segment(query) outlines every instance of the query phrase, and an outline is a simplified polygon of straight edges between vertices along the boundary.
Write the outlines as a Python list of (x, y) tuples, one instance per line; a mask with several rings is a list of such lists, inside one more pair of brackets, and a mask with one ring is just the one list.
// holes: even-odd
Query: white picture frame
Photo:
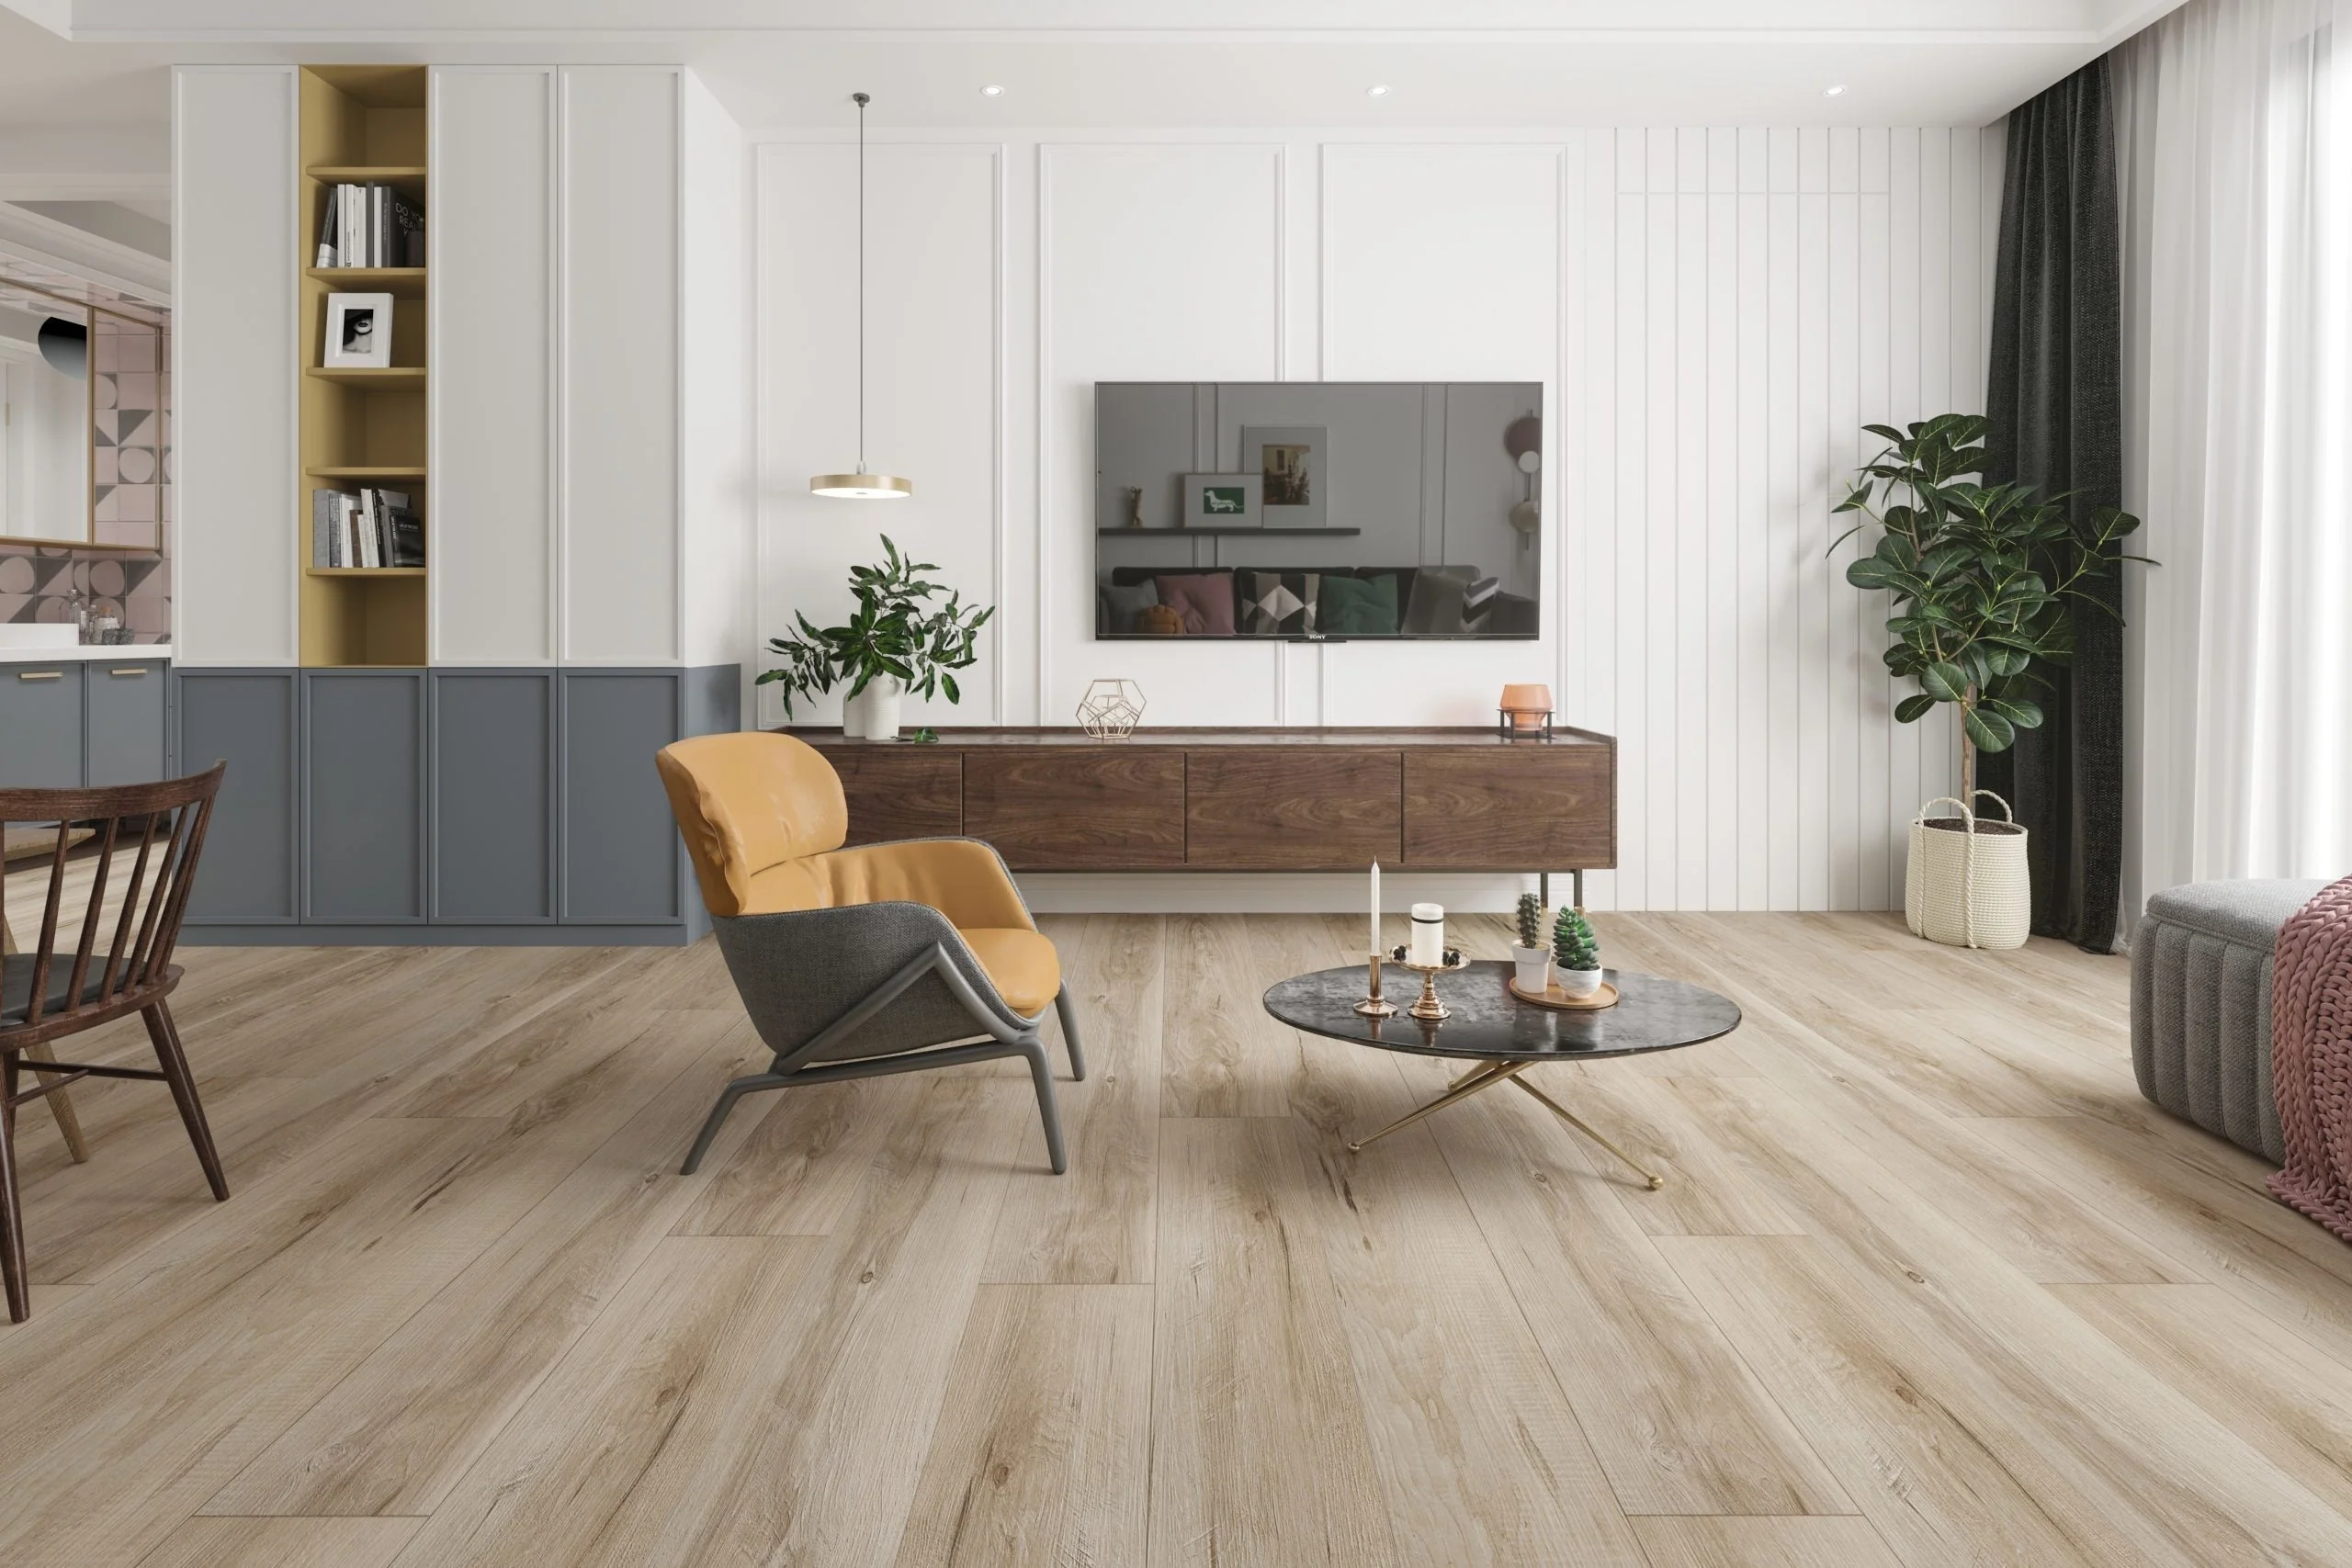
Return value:
[(1240, 433), (1238, 467), (1261, 477), (1262, 526), (1322, 527), (1328, 525), (1329, 484), (1329, 427), (1316, 426), (1243, 426)]
[(394, 297), (387, 292), (339, 292), (327, 295), (322, 349), (322, 366), (336, 368), (386, 368), (390, 367)]
[(1256, 528), (1263, 526), (1261, 475), (1251, 473), (1198, 473), (1183, 475), (1182, 508), (1178, 524), (1179, 528)]

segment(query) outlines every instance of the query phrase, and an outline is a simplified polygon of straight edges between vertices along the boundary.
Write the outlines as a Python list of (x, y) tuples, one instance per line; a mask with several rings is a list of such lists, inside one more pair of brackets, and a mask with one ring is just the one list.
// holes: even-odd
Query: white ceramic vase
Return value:
[(1513, 943), (1510, 951), (1515, 967), (1515, 981), (1521, 991), (1541, 995), (1550, 984), (1551, 953), (1546, 947), (1523, 947)]
[(1598, 990), (1603, 980), (1603, 969), (1595, 969), (1573, 971), (1556, 968), (1554, 977), (1561, 991), (1569, 998), (1579, 998), (1591, 996)]
[(901, 728), (902, 684), (891, 676), (877, 676), (858, 694), (849, 699), (844, 707), (844, 733), (848, 739), (896, 739)]

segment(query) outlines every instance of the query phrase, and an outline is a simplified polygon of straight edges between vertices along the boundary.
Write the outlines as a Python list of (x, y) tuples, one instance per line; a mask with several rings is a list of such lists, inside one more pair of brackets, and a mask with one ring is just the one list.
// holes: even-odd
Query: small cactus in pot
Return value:
[(1544, 906), (1535, 894), (1530, 893), (1520, 896), (1516, 908), (1517, 940), (1512, 948), (1516, 984), (1524, 991), (1542, 993), (1550, 983), (1551, 951), (1545, 940)]
[(1552, 954), (1555, 982), (1565, 994), (1575, 998), (1592, 995), (1603, 982), (1597, 937), (1584, 915), (1570, 906), (1561, 908), (1554, 925)]

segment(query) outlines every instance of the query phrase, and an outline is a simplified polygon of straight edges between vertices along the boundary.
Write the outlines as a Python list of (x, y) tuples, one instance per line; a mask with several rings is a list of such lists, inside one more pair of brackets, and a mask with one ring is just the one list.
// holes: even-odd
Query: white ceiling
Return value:
[(1984, 124), (2178, 5), (2182, 0), (0, 0), (0, 185), (28, 155), (6, 152), (12, 133), (81, 131), (116, 164), (161, 144), (171, 63), (234, 61), (681, 61), (696, 68), (737, 118), (754, 130), (852, 123), (849, 91), (871, 91), (876, 130), (950, 126), (1487, 130), (1604, 124)]

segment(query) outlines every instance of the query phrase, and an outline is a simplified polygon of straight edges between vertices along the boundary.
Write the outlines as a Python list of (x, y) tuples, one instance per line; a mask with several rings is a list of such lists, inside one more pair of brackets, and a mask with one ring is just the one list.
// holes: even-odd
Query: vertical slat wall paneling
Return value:
[[(1923, 128), (1919, 133), (1919, 257), (1920, 261), (1919, 396), (1921, 418), (1961, 410), (1955, 400), (1954, 354), (1964, 354), (1967, 334), (1952, 331), (1951, 259), (1954, 253), (1954, 196), (1951, 179), (1952, 132), (1945, 128)], [(1945, 761), (1951, 733), (1942, 705), (1913, 727), (1917, 743), (1921, 801), (1950, 792), (1944, 784), (1955, 770)]]
[(1804, 780), (1802, 769), (1799, 574), (1804, 565), (1798, 539), (1803, 470), (1797, 402), (1800, 327), (1798, 264), (1800, 211), (1796, 191), (1797, 131), (1775, 127), (1768, 135), (1769, 410), (1767, 444), (1769, 452), (1766, 589), (1770, 624), (1770, 737), (1769, 907), (1777, 910), (1799, 908), (1801, 849), (1797, 823)]
[(1768, 411), (1770, 405), (1769, 199), (1767, 188), (1767, 133), (1762, 128), (1743, 128), (1737, 132), (1736, 209), (1737, 434), (1737, 783), (1739, 795), (1737, 908), (1764, 909), (1770, 906), (1770, 748), (1771, 608), (1768, 584), (1769, 520), (1772, 500), (1770, 478)]
[[(1858, 646), (1856, 654), (1860, 765), (1857, 825), (1860, 862), (1859, 907), (1869, 910), (1888, 908), (1892, 806), (1885, 732), (1892, 725), (1890, 685), (1881, 653), (1890, 603), (1884, 592), (1864, 592), (1847, 587), (1857, 604)], [(1888, 131), (1882, 127), (1860, 131), (1858, 254), (1858, 404), (1862, 421), (1884, 423), (1888, 406), (1889, 270)], [(1876, 453), (1878, 441), (1856, 432), (1856, 462)], [(1841, 564), (1860, 554), (1860, 540), (1841, 553)], [(1837, 519), (1840, 529), (1854, 520), (1850, 515)]]
[(1680, 759), (1676, 794), (1677, 841), (1676, 908), (1704, 908), (1708, 899), (1709, 667), (1707, 654), (1709, 504), (1707, 225), (1705, 186), (1705, 130), (1686, 129), (1677, 132), (1675, 223), (1676, 500), (1675, 526), (1677, 756)]
[(1622, 908), (1645, 908), (1664, 898), (1648, 886), (1655, 857), (1648, 830), (1656, 762), (1647, 719), (1648, 530), (1646, 446), (1655, 436), (1646, 403), (1651, 362), (1646, 330), (1648, 283), (1644, 132), (1618, 131), (1615, 294), (1615, 528), (1620, 543), (1615, 582), (1620, 650), (1616, 722), (1619, 764), (1619, 900)]
[(1703, 908), (1731, 908), (1738, 907), (1739, 751), (1738, 668), (1739, 606), (1738, 403), (1738, 132), (1731, 129), (1708, 130), (1702, 203), (1705, 226), (1706, 343), (1704, 359), (1706, 454), (1703, 570), (1705, 586), (1703, 620), (1707, 682), (1702, 733), (1707, 748)]
[(1858, 135), (1852, 127), (1829, 130), (1827, 373), (1828, 452), (1817, 531), (1815, 571), (1826, 570), (1826, 616), (1829, 636), (1830, 781), (1828, 794), (1829, 908), (1860, 908), (1860, 844), (1863, 821), (1860, 795), (1860, 595), (1841, 579), (1844, 564), (1852, 558), (1852, 541), (1832, 553), (1826, 547), (1841, 529), (1833, 510), (1853, 468), (1859, 401)]
[[(1887, 423), (1901, 428), (1922, 418), (1921, 351), (1922, 347), (1920, 132), (1917, 128), (1896, 128), (1889, 132), (1888, 197), (1888, 307), (1889, 310)], [(1884, 737), (1888, 760), (1888, 800), (1894, 837), (1890, 846), (1887, 897), (1891, 908), (1903, 908), (1908, 819), (1924, 798), (1918, 727), (1890, 724)], [(1890, 706), (1904, 694), (1880, 663)]]
[(434, 146), (451, 154), (432, 159), (430, 361), (435, 368), (429, 549), (432, 657), (437, 663), (545, 664), (555, 658), (555, 73), (548, 68), (436, 68), (432, 100)]
[(1792, 540), (1798, 590), (1800, 790), (1797, 820), (1799, 909), (1823, 909), (1829, 906), (1828, 852), (1829, 801), (1832, 769), (1828, 691), (1831, 644), (1826, 572), (1822, 570), (1830, 452), (1828, 369), (1830, 295), (1826, 130), (1808, 127), (1798, 133), (1798, 503)]
[(1646, 326), (1645, 414), (1649, 434), (1645, 446), (1645, 728), (1652, 790), (1646, 840), (1651, 860), (1646, 874), (1650, 908), (1674, 908), (1679, 888), (1681, 739), (1678, 717), (1679, 669), (1678, 454), (1679, 440), (1677, 348), (1680, 309), (1676, 243), (1675, 132), (1653, 128), (1647, 134), (1644, 256)]
[[(1575, 722), (1611, 735), (1621, 734), (1618, 643), (1621, 564), (1619, 400), (1621, 351), (1617, 278), (1620, 275), (1617, 145), (1624, 133), (1600, 129), (1587, 133), (1582, 157), (1582, 295), (1571, 306), (1582, 312), (1581, 381), (1584, 434), (1580, 459), (1558, 487), (1581, 496), (1582, 523), (1569, 567), (1572, 597), (1563, 597), (1563, 611), (1583, 618), (1585, 664), (1572, 685)], [(1588, 900), (1600, 908), (1635, 908), (1620, 871), (1588, 879)], [(1631, 773), (1628, 750), (1621, 741), (1618, 750), (1620, 865), (1625, 863), (1630, 839), (1627, 792)]]

